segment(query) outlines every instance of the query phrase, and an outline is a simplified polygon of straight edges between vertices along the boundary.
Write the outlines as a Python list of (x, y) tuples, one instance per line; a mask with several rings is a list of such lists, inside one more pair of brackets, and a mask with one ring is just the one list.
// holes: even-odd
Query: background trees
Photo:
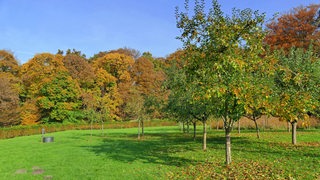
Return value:
[(20, 123), (20, 109), (19, 102), (20, 84), (19, 80), (11, 74), (7, 73), (0, 72), (0, 126), (3, 126), (16, 125)]
[(320, 44), (319, 40), (320, 36), (320, 31), (317, 31), (318, 27), (318, 23), (316, 23), (316, 13), (320, 6), (319, 4), (313, 4), (305, 7), (301, 6), (293, 9), (287, 13), (283, 14), (266, 25), (269, 33), (266, 35), (265, 42), (273, 49), (284, 49), (284, 51), (289, 52), (292, 47), (308, 49), (311, 44), (315, 49), (319, 50), (319, 46)]
[(0, 49), (0, 126), (16, 125), (20, 123), (20, 117), (19, 94), (21, 91), (21, 82), (18, 76), (19, 70), (20, 69), (17, 61), (11, 53)]

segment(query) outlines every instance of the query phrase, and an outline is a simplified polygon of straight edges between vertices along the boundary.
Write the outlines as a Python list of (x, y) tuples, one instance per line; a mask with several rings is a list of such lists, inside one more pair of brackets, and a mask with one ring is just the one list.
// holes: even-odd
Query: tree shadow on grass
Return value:
[[(164, 133), (156, 132), (148, 133), (140, 140), (137, 139), (137, 134), (121, 132), (115, 132), (103, 137), (98, 134), (94, 134), (94, 136), (103, 138), (102, 143), (90, 146), (85, 146), (85, 148), (97, 154), (97, 155), (107, 159), (111, 159), (127, 163), (131, 163), (137, 161), (145, 163), (149, 163), (166, 165), (180, 167), (203, 162), (207, 159), (195, 160), (182, 154), (185, 153), (202, 153), (202, 139), (198, 134), (197, 141), (193, 140), (191, 135), (174, 132), (168, 132)], [(224, 149), (225, 139), (224, 137), (218, 137), (209, 137), (207, 141), (209, 150), (220, 149)], [(237, 141), (246, 144), (251, 143), (247, 138), (237, 137)]]
[(125, 134), (117, 133), (117, 137), (113, 134), (104, 138), (101, 144), (97, 145), (87, 146), (85, 148), (92, 151), (98, 155), (107, 159), (111, 159), (127, 163), (131, 163), (137, 161), (145, 163), (161, 164), (163, 165), (176, 166), (178, 167), (198, 163), (199, 161), (195, 162), (190, 158), (186, 157), (182, 157), (176, 154), (181, 152), (194, 151), (195, 154), (199, 149), (196, 143), (191, 139), (175, 134), (160, 134), (154, 133), (146, 135), (142, 140), (138, 140), (136, 135), (132, 134)]

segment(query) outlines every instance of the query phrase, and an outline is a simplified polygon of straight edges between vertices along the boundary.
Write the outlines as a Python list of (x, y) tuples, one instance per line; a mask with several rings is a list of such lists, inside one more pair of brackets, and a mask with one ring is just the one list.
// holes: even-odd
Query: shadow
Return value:
[[(176, 134), (172, 135), (171, 133), (160, 134), (156, 133), (152, 133), (145, 135), (142, 139), (138, 140), (136, 134), (118, 133), (111, 133), (113, 134), (103, 138), (102, 143), (98, 145), (86, 146), (81, 146), (91, 151), (104, 158), (111, 159), (127, 163), (131, 163), (135, 161), (146, 163), (160, 164), (164, 165), (175, 166), (179, 167), (197, 163), (200, 161), (195, 162), (192, 160), (185, 157), (179, 157), (174, 155), (175, 153), (200, 150), (199, 149), (193, 140), (188, 138), (183, 137)], [(97, 137), (100, 135), (96, 135)]]

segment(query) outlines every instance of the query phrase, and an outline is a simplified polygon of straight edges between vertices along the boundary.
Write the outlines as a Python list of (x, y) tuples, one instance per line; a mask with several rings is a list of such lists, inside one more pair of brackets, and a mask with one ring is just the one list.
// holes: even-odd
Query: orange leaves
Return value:
[(11, 53), (4, 50), (0, 50), (0, 72), (8, 72), (14, 75), (17, 75), (19, 71), (19, 66), (17, 61)]
[(97, 85), (101, 87), (104, 86), (111, 86), (116, 83), (116, 78), (109, 73), (105, 70), (101, 68), (98, 68), (96, 72), (96, 81)]
[(23, 104), (21, 114), (21, 124), (24, 125), (31, 125), (38, 124), (41, 117), (40, 115), (40, 111), (38, 107), (37, 107), (35, 102), (31, 101), (28, 101)]
[(294, 47), (308, 49), (311, 43), (319, 48), (320, 43), (316, 40), (320, 37), (320, 32), (315, 31), (317, 26), (314, 22), (314, 17), (315, 13), (320, 6), (319, 4), (317, 5), (310, 5), (310, 6), (294, 8), (291, 12), (282, 15), (275, 21), (273, 21), (267, 25), (269, 32), (265, 39), (265, 42), (270, 45), (272, 49), (279, 49), (284, 48), (284, 50), (288, 52), (291, 47)]

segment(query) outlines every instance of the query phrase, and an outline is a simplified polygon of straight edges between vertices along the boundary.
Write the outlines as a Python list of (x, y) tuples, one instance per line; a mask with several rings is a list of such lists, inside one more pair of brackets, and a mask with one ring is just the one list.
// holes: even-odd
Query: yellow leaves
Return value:
[(116, 78), (109, 73), (105, 70), (101, 68), (99, 68), (96, 73), (96, 83), (100, 86), (104, 86), (105, 84), (116, 83)]
[(24, 125), (29, 125), (38, 124), (39, 121), (41, 116), (40, 117), (40, 112), (38, 107), (37, 107), (35, 102), (33, 101), (28, 101), (24, 103), (21, 110), (21, 124)]

